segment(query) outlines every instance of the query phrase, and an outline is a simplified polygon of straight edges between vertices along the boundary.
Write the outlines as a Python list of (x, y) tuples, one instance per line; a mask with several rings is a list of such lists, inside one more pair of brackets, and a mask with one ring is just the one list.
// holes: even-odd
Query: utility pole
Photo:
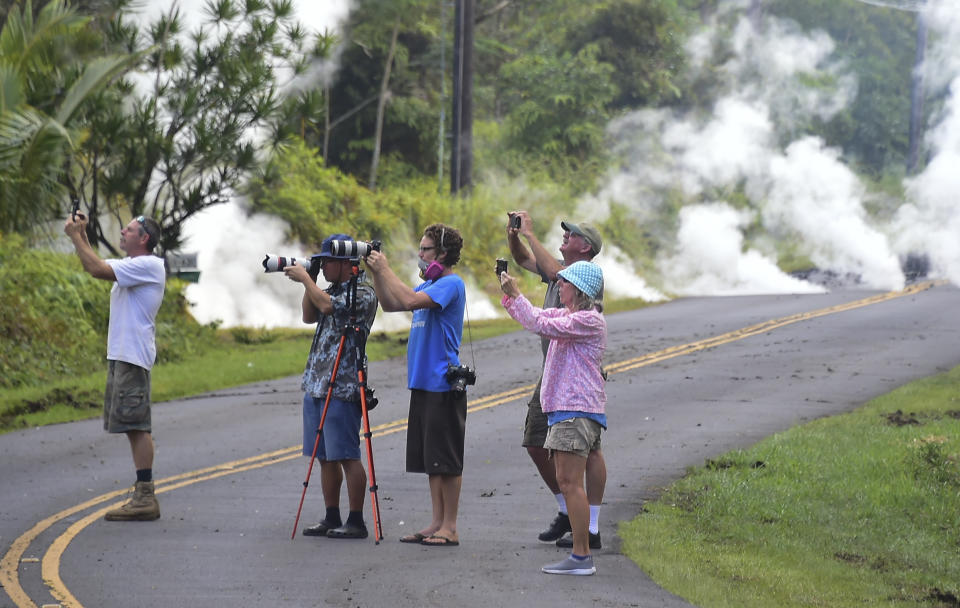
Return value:
[(909, 145), (907, 167), (907, 175), (913, 174), (916, 170), (919, 160), (919, 143), (922, 126), (924, 101), (923, 66), (927, 41), (927, 26), (926, 17), (924, 11), (917, 11), (917, 37), (915, 61), (912, 78), (911, 95), (911, 108), (909, 128)]
[(472, 91), (473, 69), (474, 15), (474, 0), (456, 0), (454, 20), (453, 94), (453, 143), (451, 153), (451, 193), (455, 194), (472, 186)]

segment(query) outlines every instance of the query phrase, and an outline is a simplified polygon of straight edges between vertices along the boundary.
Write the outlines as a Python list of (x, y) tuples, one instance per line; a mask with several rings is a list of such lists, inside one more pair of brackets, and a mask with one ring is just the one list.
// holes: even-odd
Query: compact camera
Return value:
[(467, 385), (474, 385), (476, 382), (476, 372), (465, 365), (455, 366), (451, 364), (448, 367), (445, 377), (446, 381), (450, 383), (452, 390), (460, 392), (465, 391)]
[(515, 214), (510, 216), (510, 224), (512, 228), (520, 230), (522, 220), (521, 216)]
[(502, 273), (507, 272), (508, 264), (507, 260), (501, 258), (497, 258), (496, 263), (496, 270), (495, 270), (497, 278), (499, 279)]

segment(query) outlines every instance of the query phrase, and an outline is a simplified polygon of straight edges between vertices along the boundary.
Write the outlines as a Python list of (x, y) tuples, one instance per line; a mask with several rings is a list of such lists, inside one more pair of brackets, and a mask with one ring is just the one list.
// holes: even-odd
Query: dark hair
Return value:
[(424, 236), (430, 238), (438, 248), (438, 255), (446, 253), (443, 263), (446, 267), (451, 267), (459, 262), (463, 241), (462, 237), (458, 231), (453, 228), (440, 223), (429, 225), (424, 231)]
[(160, 224), (152, 218), (143, 216), (142, 215), (135, 218), (139, 225), (139, 235), (146, 233), (148, 236), (146, 247), (148, 251), (153, 251), (154, 248), (158, 243), (161, 237), (162, 232)]

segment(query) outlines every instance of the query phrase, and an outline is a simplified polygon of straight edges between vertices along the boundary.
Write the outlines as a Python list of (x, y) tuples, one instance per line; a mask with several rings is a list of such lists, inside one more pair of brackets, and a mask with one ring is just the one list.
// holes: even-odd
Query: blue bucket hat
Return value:
[(584, 261), (578, 261), (560, 271), (556, 274), (572, 284), (589, 297), (595, 300), (603, 286), (603, 274), (601, 268), (595, 263)]
[(344, 255), (335, 255), (331, 247), (332, 241), (345, 241), (353, 243), (354, 239), (348, 235), (340, 233), (330, 235), (322, 241), (321, 250), (318, 256), (333, 259), (350, 259), (356, 256)]

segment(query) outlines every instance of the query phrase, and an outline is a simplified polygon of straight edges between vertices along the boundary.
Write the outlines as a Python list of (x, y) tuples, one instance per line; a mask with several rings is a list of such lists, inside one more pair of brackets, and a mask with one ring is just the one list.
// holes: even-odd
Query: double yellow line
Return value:
[[(44, 532), (60, 521), (95, 507), (99, 507), (71, 525), (54, 540), (44, 555), (41, 565), (42, 578), (52, 595), (65, 606), (82, 608), (82, 604), (71, 594), (60, 577), (60, 564), (63, 553), (71, 541), (85, 528), (102, 517), (109, 510), (119, 507), (124, 501), (110, 502), (128, 493), (127, 488), (102, 495), (55, 514), (39, 522), (14, 541), (0, 563), (0, 585), (18, 608), (37, 608), (19, 583), (19, 566), (28, 547)], [(761, 334), (798, 322), (850, 310), (917, 293), (946, 282), (942, 281), (929, 281), (910, 286), (903, 290), (885, 293), (840, 305), (771, 320), (699, 341), (666, 349), (610, 364), (605, 367), (609, 374), (621, 373), (672, 358), (689, 354)], [(204, 481), (284, 462), (298, 457), (302, 451), (299, 445), (157, 480), (156, 493), (163, 493)], [(535, 388), (535, 384), (529, 384), (470, 402), (468, 412), (480, 411), (529, 396)], [(371, 428), (372, 435), (380, 437), (407, 429), (407, 419), (400, 419)]]

